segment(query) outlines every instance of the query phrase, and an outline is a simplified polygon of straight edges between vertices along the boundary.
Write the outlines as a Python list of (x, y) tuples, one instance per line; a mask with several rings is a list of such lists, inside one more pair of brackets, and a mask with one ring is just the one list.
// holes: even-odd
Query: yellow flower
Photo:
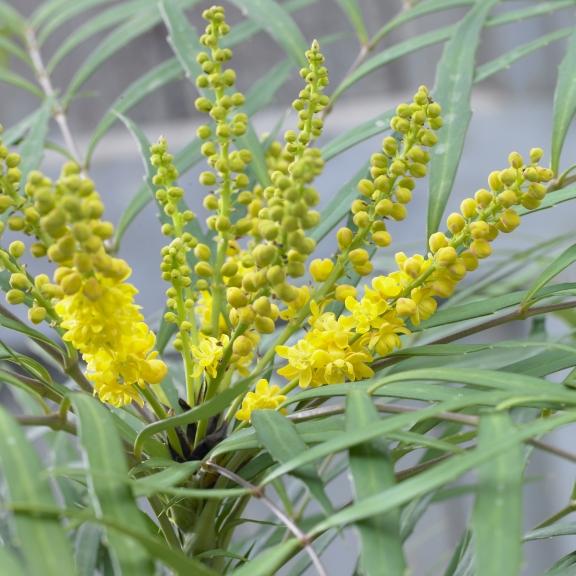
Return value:
[(64, 340), (71, 342), (76, 349), (83, 353), (93, 353), (104, 347), (114, 348), (119, 340), (130, 334), (135, 323), (142, 322), (143, 318), (138, 306), (134, 304), (133, 299), (138, 290), (130, 284), (98, 275), (83, 282), (82, 288), (74, 294), (63, 298), (56, 304), (55, 309), (62, 320), (61, 327), (65, 329)]
[(225, 334), (219, 339), (209, 336), (202, 335), (199, 344), (191, 347), (192, 356), (196, 361), (193, 372), (193, 377), (199, 377), (204, 371), (212, 378), (216, 377), (220, 361), (223, 357), (224, 349), (228, 342), (228, 338)]
[(300, 313), (302, 308), (307, 304), (310, 299), (310, 290), (307, 286), (295, 287), (298, 293), (297, 297), (292, 301), (287, 304), (287, 308), (280, 313), (280, 317), (285, 320), (290, 320), (295, 317)]
[(257, 383), (254, 392), (248, 392), (244, 398), (241, 407), (238, 411), (235, 416), (239, 421), (250, 421), (251, 417), (253, 411), (258, 410), (267, 409), (276, 410), (286, 399), (285, 395), (280, 394), (281, 390), (279, 386), (275, 385), (270, 386), (267, 379), (260, 379)]
[(278, 370), (278, 374), (284, 376), (289, 380), (298, 378), (300, 387), (304, 388), (308, 387), (312, 382), (312, 355), (315, 350), (314, 346), (307, 340), (299, 340), (293, 347), (285, 346), (277, 346), (275, 349), (278, 355), (288, 360), (287, 365)]
[(156, 384), (161, 382), (167, 371), (167, 367), (158, 357), (157, 352), (152, 351), (155, 341), (154, 335), (144, 322), (133, 325), (132, 333), (119, 341), (117, 347), (113, 349), (103, 347), (93, 354), (85, 354), (84, 358), (87, 363), (87, 378), (94, 383), (94, 391), (102, 401), (120, 407), (133, 401), (142, 402), (138, 394), (138, 387), (144, 388), (146, 384)]

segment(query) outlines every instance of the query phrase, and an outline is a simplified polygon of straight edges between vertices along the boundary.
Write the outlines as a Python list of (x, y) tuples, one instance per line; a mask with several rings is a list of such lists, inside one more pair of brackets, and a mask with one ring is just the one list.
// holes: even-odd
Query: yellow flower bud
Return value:
[(520, 225), (521, 219), (519, 215), (512, 209), (508, 209), (502, 213), (498, 222), (497, 226), (500, 231), (507, 233), (511, 232), (515, 229)]
[(466, 224), (464, 217), (458, 213), (453, 213), (448, 216), (447, 222), (447, 226), (449, 230), (452, 234), (457, 234), (463, 230)]
[(234, 340), (233, 345), (233, 352), (239, 356), (243, 357), (249, 355), (252, 351), (254, 346), (250, 338), (244, 335), (240, 335)]
[(394, 203), (392, 207), (392, 210), (390, 215), (393, 219), (397, 221), (401, 221), (405, 219), (407, 215), (407, 210), (405, 206), (403, 204), (399, 203)]
[(386, 247), (390, 245), (392, 241), (391, 236), (387, 230), (382, 230), (376, 232), (372, 234), (372, 240), (377, 246), (382, 247)]
[(435, 254), (441, 248), (448, 246), (448, 240), (446, 236), (441, 232), (436, 232), (430, 236), (429, 241), (429, 247), (432, 253)]
[(240, 308), (246, 306), (248, 303), (248, 297), (240, 288), (232, 287), (227, 289), (226, 295), (227, 301), (233, 308)]
[(357, 291), (356, 287), (349, 285), (343, 284), (336, 287), (335, 292), (335, 297), (337, 301), (343, 302), (349, 297), (355, 298)]
[(194, 253), (196, 257), (200, 260), (202, 260), (206, 261), (210, 259), (211, 253), (210, 248), (206, 245), (201, 243), (196, 245), (194, 249)]
[(485, 189), (481, 189), (476, 192), (474, 197), (477, 204), (483, 208), (487, 208), (493, 200), (493, 194)]
[(369, 261), (366, 262), (362, 264), (357, 264), (353, 265), (355, 272), (359, 274), (361, 276), (367, 276), (372, 273), (373, 269), (373, 264)]
[(439, 249), (435, 255), (435, 260), (437, 264), (441, 267), (447, 267), (451, 265), (456, 261), (457, 257), (457, 253), (454, 247), (448, 246)]
[(477, 269), (478, 265), (478, 260), (476, 256), (468, 251), (461, 254), (460, 257), (465, 266), (467, 271), (473, 271)]
[(23, 290), (27, 290), (31, 286), (31, 282), (25, 274), (21, 273), (13, 273), (10, 277), (9, 283), (12, 288)]
[(199, 276), (208, 277), (212, 276), (214, 271), (213, 272), (213, 267), (207, 262), (202, 261), (197, 263), (194, 268), (195, 271)]
[(470, 223), (470, 231), (472, 238), (477, 239), (483, 239), (488, 238), (490, 231), (489, 224), (484, 221), (481, 220)]
[(46, 318), (47, 312), (44, 307), (34, 306), (28, 310), (28, 317), (31, 322), (35, 324), (40, 324)]
[(508, 189), (504, 189), (498, 196), (498, 201), (500, 205), (506, 208), (514, 205), (518, 203), (518, 197), (515, 191)]
[(65, 295), (72, 295), (76, 293), (81, 289), (82, 285), (82, 279), (79, 273), (73, 272), (63, 277), (60, 284)]
[(256, 313), (260, 316), (270, 317), (271, 313), (271, 304), (269, 299), (265, 296), (260, 296), (262, 297), (257, 298), (252, 305), (252, 307)]
[(416, 313), (417, 309), (417, 304), (412, 299), (408, 298), (399, 298), (396, 303), (396, 313), (400, 316), (410, 316)]
[(521, 155), (517, 152), (511, 152), (508, 157), (508, 161), (511, 167), (517, 169), (521, 168), (524, 164), (524, 161)]
[(346, 227), (341, 227), (337, 232), (337, 240), (340, 250), (344, 250), (349, 247), (353, 240), (354, 236), (353, 231)]
[(483, 239), (477, 239), (472, 242), (470, 246), (470, 252), (475, 255), (478, 259), (482, 259), (490, 256), (492, 252), (492, 248), (490, 244), (487, 240)]
[(12, 289), (7, 292), (5, 296), (6, 300), (9, 304), (14, 305), (22, 304), (25, 300), (25, 293), (18, 289)]
[(466, 198), (468, 199), (463, 200), (460, 205), (460, 209), (462, 214), (465, 218), (471, 218), (475, 216), (477, 211), (477, 205), (475, 200), (471, 198)]
[(333, 261), (329, 259), (314, 259), (310, 264), (309, 268), (312, 278), (317, 282), (324, 282), (330, 275), (334, 267)]
[(529, 153), (530, 157), (530, 161), (533, 163), (537, 163), (540, 161), (544, 154), (544, 152), (542, 148), (532, 148)]
[(500, 179), (502, 183), (506, 186), (511, 186), (516, 183), (518, 175), (518, 171), (512, 168), (508, 168), (500, 172)]
[(274, 321), (270, 318), (261, 316), (257, 316), (254, 321), (254, 325), (257, 331), (262, 334), (269, 334), (274, 333), (275, 325)]
[(17, 240), (12, 242), (11, 242), (8, 248), (8, 251), (11, 256), (16, 259), (20, 258), (24, 254), (25, 250), (25, 244), (21, 241)]
[(413, 278), (418, 277), (421, 271), (422, 266), (421, 265), (421, 261), (417, 258), (411, 257), (413, 258), (407, 258), (403, 263), (401, 267), (404, 272)]
[(276, 247), (271, 244), (265, 244), (263, 245), (258, 245), (253, 251), (253, 255), (257, 265), (262, 268), (272, 263), (276, 259), (278, 251)]
[(377, 215), (383, 217), (391, 215), (393, 210), (393, 203), (390, 199), (386, 198), (381, 200), (376, 204), (375, 209)]
[(491, 189), (498, 192), (504, 189), (504, 185), (501, 180), (499, 171), (492, 171), (488, 178), (488, 182)]
[(361, 265), (365, 263), (369, 260), (369, 254), (365, 249), (359, 248), (352, 250), (349, 254), (349, 258), (350, 262), (354, 265)]

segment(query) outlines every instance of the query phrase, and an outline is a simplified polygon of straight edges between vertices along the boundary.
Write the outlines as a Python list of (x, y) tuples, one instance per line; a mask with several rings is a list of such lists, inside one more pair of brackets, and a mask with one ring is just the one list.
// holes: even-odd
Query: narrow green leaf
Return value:
[[(44, 472), (44, 467), (19, 425), (4, 409), (0, 407), (0, 460), (4, 477), (7, 483), (9, 495), (8, 505), (23, 503), (42, 506), (56, 506), (47, 476)], [(16, 514), (13, 523), (28, 574), (35, 576), (60, 576), (64, 574), (74, 574), (74, 565), (71, 547), (64, 529), (57, 518), (37, 517), (29, 517)]]
[(29, 92), (34, 95), (42, 99), (44, 95), (41, 89), (27, 80), (23, 78), (19, 75), (5, 68), (0, 67), (0, 82), (4, 82), (18, 88), (22, 89)]
[(413, 52), (446, 40), (450, 38), (455, 30), (455, 26), (448, 26), (437, 30), (428, 32), (402, 42), (398, 43), (374, 56), (362, 64), (339, 85), (337, 89), (331, 97), (333, 101), (338, 99), (342, 94), (367, 75), (386, 64)]
[[(504, 309), (521, 303), (526, 295), (526, 291), (519, 291), (498, 296), (470, 301), (468, 303), (439, 310), (439, 312), (429, 319), (419, 325), (418, 330), (425, 330), (430, 328), (482, 317), (489, 315)], [(557, 295), (565, 295), (574, 294), (576, 289), (576, 284), (568, 283), (554, 285), (545, 287), (538, 293), (538, 300)]]
[(20, 562), (6, 547), (2, 546), (0, 549), (0, 573), (12, 576), (26, 576), (23, 568)]
[(551, 150), (551, 168), (556, 174), (559, 170), (562, 150), (570, 125), (576, 113), (576, 31), (574, 31), (568, 43), (565, 56), (559, 68), (557, 81), (554, 98), (554, 107), (553, 128)]
[(291, 556), (300, 549), (301, 545), (296, 539), (293, 538), (286, 541), (268, 548), (254, 559), (247, 562), (233, 572), (231, 576), (269, 576), (277, 573)]
[[(361, 546), (361, 565), (363, 574), (367, 576), (394, 576), (405, 573), (406, 565), (400, 531), (400, 509), (396, 508), (387, 513), (357, 523)], [(394, 468), (384, 444), (374, 442), (354, 446), (349, 451), (349, 464), (355, 492), (355, 502), (359, 502), (368, 497), (374, 496), (396, 484)], [(346, 414), (346, 428), (350, 431), (369, 427), (380, 420), (371, 398), (365, 393), (356, 390), (348, 395)]]
[(283, 47), (287, 55), (291, 58), (296, 66), (306, 66), (305, 52), (307, 48), (307, 44), (305, 39), (297, 25), (286, 9), (274, 0), (229, 0), (234, 4), (250, 19), (254, 21), (258, 26), (267, 31), (269, 35)]
[(356, 32), (356, 34), (361, 45), (365, 45), (368, 40), (368, 35), (361, 10), (357, 0), (337, 0), (342, 9)]
[(91, 9), (100, 5), (112, 2), (113, 0), (76, 0), (73, 2), (62, 2), (58, 9), (53, 11), (48, 21), (46, 19), (38, 35), (38, 40), (40, 44), (44, 43), (56, 29), (75, 17)]
[[(253, 413), (252, 419), (258, 440), (267, 450), (275, 461), (279, 463), (285, 463), (308, 449), (306, 444), (300, 436), (294, 424), (277, 411), (269, 410), (258, 410)], [(308, 465), (296, 471), (294, 475), (302, 480), (327, 514), (333, 513), (333, 507), (325, 492), (323, 482), (316, 469), (313, 465)]]
[(533, 296), (535, 295), (554, 278), (564, 270), (576, 261), (576, 243), (568, 248), (561, 254), (551, 262), (532, 284), (523, 299), (521, 305), (523, 308), (527, 308), (531, 305)]
[(384, 25), (373, 37), (370, 44), (375, 46), (387, 35), (394, 29), (407, 22), (422, 16), (432, 13), (462, 6), (467, 6), (473, 4), (477, 0), (428, 0), (425, 2), (419, 2), (408, 9), (402, 10), (399, 14)]
[[(519, 441), (480, 466), (478, 470), (478, 486), (472, 521), (476, 554), (476, 576), (492, 576), (498, 573), (514, 576), (520, 572), (522, 560), (522, 495), (524, 462), (522, 446)], [(478, 439), (478, 451), (489, 450), (498, 446), (516, 433), (516, 429), (509, 415), (504, 412), (493, 412), (481, 415)]]
[(110, 109), (103, 117), (94, 131), (90, 140), (86, 154), (86, 165), (89, 166), (97, 145), (118, 119), (118, 113), (123, 114), (129, 110), (148, 95), (171, 82), (180, 79), (183, 75), (182, 70), (178, 62), (175, 58), (170, 58), (161, 64), (155, 67), (126, 88), (122, 94), (118, 97), (110, 107)]
[[(106, 36), (75, 73), (64, 96), (63, 101), (64, 105), (68, 105), (72, 100), (83, 85), (94, 73), (101, 65), (118, 51), (129, 43), (155, 26), (161, 18), (157, 8), (152, 11), (146, 11), (133, 17), (119, 26), (112, 32)], [(183, 0), (179, 5), (192, 6), (200, 0)]]
[(0, 34), (0, 51), (2, 51), (16, 57), (26, 64), (30, 64), (30, 60), (26, 52), (15, 43), (5, 36)]
[(75, 543), (75, 558), (78, 576), (93, 576), (97, 571), (97, 565), (103, 533), (101, 527), (88, 523), (84, 523), (77, 531)]
[(535, 6), (530, 6), (515, 10), (511, 10), (490, 18), (487, 22), (487, 26), (496, 26), (511, 23), (515, 23), (520, 21), (526, 19), (548, 14), (565, 8), (574, 7), (574, 0), (555, 0), (546, 2), (542, 1), (538, 2)]
[(544, 576), (574, 576), (576, 573), (576, 551), (574, 551), (563, 557), (557, 562), (546, 572)]
[(11, 31), (16, 33), (20, 36), (24, 36), (25, 21), (21, 14), (9, 5), (4, 2), (0, 2), (0, 22)]
[(511, 64), (539, 49), (547, 46), (556, 41), (566, 37), (572, 33), (573, 28), (571, 27), (555, 31), (530, 42), (525, 43), (502, 55), (478, 67), (476, 71), (474, 82), (477, 83), (482, 81), (501, 71), (509, 68)]
[(316, 535), (334, 527), (339, 527), (380, 514), (387, 512), (437, 488), (455, 480), (469, 470), (486, 463), (517, 445), (518, 442), (539, 436), (576, 421), (576, 412), (568, 412), (559, 416), (537, 421), (518, 428), (504, 438), (499, 443), (476, 449), (468, 453), (456, 456), (415, 477), (409, 479), (381, 493), (351, 505), (316, 525), (309, 533)]
[(64, 352), (56, 342), (44, 334), (32, 328), (15, 318), (10, 318), (3, 315), (0, 311), (0, 326), (23, 334), (43, 344), (52, 348), (60, 354), (64, 360)]
[(22, 173), (21, 184), (22, 191), (28, 175), (30, 171), (38, 169), (41, 164), (44, 152), (45, 144), (51, 118), (53, 102), (52, 98), (46, 98), (38, 112), (33, 125), (24, 139), (20, 151), (22, 161), (20, 167)]
[(69, 34), (58, 47), (50, 59), (46, 67), (49, 74), (51, 74), (61, 61), (78, 46), (96, 34), (110, 28), (119, 23), (134, 15), (137, 10), (142, 11), (144, 5), (149, 4), (152, 8), (155, 4), (155, 0), (134, 0), (113, 6), (92, 17)]
[(389, 123), (394, 115), (394, 110), (389, 110), (353, 128), (334, 138), (322, 148), (323, 157), (327, 161), (358, 144), (370, 138), (390, 129)]
[(436, 83), (433, 93), (434, 97), (441, 105), (443, 109), (444, 126), (441, 132), (439, 144), (433, 150), (430, 167), (430, 186), (428, 212), (428, 236), (437, 231), (450, 195), (462, 152), (468, 127), (472, 114), (470, 106), (471, 89), (473, 81), (475, 57), (480, 38), (480, 34), (489, 12), (499, 0), (484, 0), (477, 2), (458, 25), (451, 39), (446, 45), (441, 59), (438, 65)]
[[(147, 533), (148, 525), (139, 509), (128, 485), (121, 477), (128, 477), (128, 467), (122, 445), (109, 412), (96, 400), (86, 395), (74, 394), (70, 397), (79, 421), (80, 442), (83, 449), (86, 467), (89, 473), (88, 484), (91, 503), (97, 515), (107, 517), (142, 533)], [(112, 529), (107, 529), (107, 537), (121, 567), (123, 575), (154, 575), (154, 567), (149, 555), (140, 543)], [(101, 471), (108, 471), (107, 475), (100, 474)]]
[(184, 11), (178, 7), (176, 3), (172, 0), (161, 0), (160, 5), (160, 12), (163, 20), (169, 33), (168, 37), (168, 41), (187, 77), (193, 81), (198, 76), (203, 73), (202, 69), (196, 60), (196, 56), (202, 49), (198, 39), (198, 34), (195, 28), (189, 24), (188, 20)]

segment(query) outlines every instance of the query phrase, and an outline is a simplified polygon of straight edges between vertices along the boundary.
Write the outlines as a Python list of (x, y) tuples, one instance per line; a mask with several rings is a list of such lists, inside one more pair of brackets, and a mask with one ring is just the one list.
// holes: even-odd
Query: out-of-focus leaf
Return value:
[(270, 36), (282, 46), (286, 53), (293, 61), (296, 66), (306, 66), (305, 52), (307, 47), (305, 38), (293, 19), (285, 8), (281, 5), (273, 0), (229, 0), (234, 4), (250, 19), (267, 31)]
[[(86, 395), (75, 394), (70, 397), (79, 421), (80, 440), (86, 459), (86, 467), (89, 473), (88, 484), (91, 504), (98, 515), (102, 515), (143, 533), (148, 533), (148, 526), (134, 499), (129, 486), (124, 479), (129, 474), (122, 445), (109, 412), (96, 400)], [(154, 575), (154, 568), (149, 555), (139, 542), (108, 528), (107, 537), (124, 574)]]
[(274, 574), (284, 566), (287, 560), (300, 548), (300, 542), (293, 538), (268, 548), (256, 557), (235, 570), (231, 576), (267, 576)]
[[(0, 407), (0, 460), (4, 477), (8, 488), (8, 507), (12, 504), (25, 503), (32, 506), (56, 506), (47, 476), (44, 473), (44, 467), (19, 425), (4, 409)], [(28, 573), (33, 576), (60, 576), (64, 574), (75, 574), (72, 550), (64, 529), (58, 518), (52, 518), (41, 516), (26, 516), (16, 513), (13, 521), (13, 525)]]
[(79, 576), (93, 576), (97, 571), (97, 565), (103, 533), (101, 527), (88, 523), (84, 523), (78, 530), (75, 541), (75, 562)]
[(526, 308), (530, 306), (532, 298), (536, 294), (554, 278), (573, 263), (576, 261), (576, 244), (566, 249), (566, 250), (551, 262), (532, 284), (522, 301), (521, 306)]
[(553, 128), (551, 150), (551, 168), (556, 174), (559, 169), (562, 150), (570, 125), (576, 113), (576, 31), (574, 31), (568, 43), (565, 56), (560, 65), (558, 75), (554, 98), (554, 111)]
[(8, 550), (4, 545), (0, 549), (0, 573), (12, 576), (26, 576), (24, 569), (19, 560), (15, 557), (13, 553)]
[(365, 45), (368, 40), (368, 35), (361, 10), (357, 0), (337, 0), (342, 9), (356, 32), (356, 34), (361, 45)]
[[(522, 447), (520, 441), (478, 468), (478, 485), (472, 520), (477, 576), (491, 576), (497, 573), (513, 576), (519, 573), (522, 560), (522, 483), (524, 465)], [(516, 428), (507, 412), (493, 412), (481, 415), (478, 439), (478, 450), (488, 449), (499, 444), (515, 433)]]
[(555, 31), (549, 34), (544, 35), (532, 41), (525, 43), (482, 65), (477, 68), (474, 80), (475, 83), (480, 82), (501, 71), (509, 68), (511, 64), (537, 50), (546, 46), (571, 34), (574, 28), (570, 27)]
[(22, 173), (21, 184), (22, 191), (29, 172), (40, 167), (42, 160), (52, 112), (53, 98), (46, 98), (39, 111), (28, 133), (24, 139), (20, 150), (20, 154), (22, 158), (20, 169)]
[[(277, 411), (269, 410), (257, 410), (251, 416), (258, 440), (267, 450), (276, 462), (285, 463), (309, 448), (299, 435), (295, 426), (284, 416)], [(311, 494), (320, 504), (326, 513), (330, 514), (333, 510), (332, 505), (326, 494), (322, 480), (312, 464), (298, 470), (295, 475), (305, 483)]]
[(114, 124), (118, 118), (118, 113), (123, 114), (134, 106), (148, 95), (163, 86), (182, 77), (183, 73), (179, 64), (175, 58), (171, 58), (151, 70), (129, 86), (115, 101), (99, 123), (93, 133), (87, 150), (85, 164), (89, 166), (97, 145), (108, 131)]
[(436, 83), (433, 93), (434, 97), (442, 106), (444, 123), (441, 133), (440, 143), (433, 149), (430, 167), (430, 186), (428, 212), (428, 224), (427, 237), (437, 231), (450, 195), (462, 152), (471, 114), (470, 101), (474, 72), (475, 57), (482, 29), (489, 13), (498, 0), (484, 0), (476, 3), (458, 25), (450, 40), (446, 45), (441, 59), (438, 65)]
[[(406, 565), (400, 531), (400, 508), (356, 523), (360, 538), (361, 548), (361, 562), (362, 572), (368, 576), (394, 576), (405, 573)], [(374, 442), (355, 446), (349, 449), (349, 462), (356, 502), (375, 495), (391, 487), (396, 483), (394, 469), (384, 444)], [(357, 391), (350, 393), (347, 400), (346, 417), (346, 430), (354, 431), (364, 427), (369, 427), (380, 420), (370, 397), (365, 393)]]
[(86, 11), (100, 5), (112, 2), (114, 0), (76, 0), (73, 2), (65, 1), (59, 3), (58, 7), (53, 10), (49, 16), (49, 19), (45, 19), (38, 36), (39, 43), (43, 44), (55, 30), (70, 20)]
[(478, 466), (489, 462), (494, 458), (511, 449), (519, 442), (545, 434), (557, 428), (567, 425), (576, 421), (576, 412), (568, 412), (559, 416), (537, 421), (518, 428), (498, 442), (482, 448), (478, 448), (468, 453), (455, 456), (444, 462), (438, 464), (433, 468), (415, 477), (409, 479), (385, 491), (344, 508), (329, 518), (316, 525), (310, 532), (313, 536), (328, 529), (352, 523), (387, 512), (456, 479), (466, 472)]
[(44, 95), (41, 89), (27, 80), (23, 78), (19, 75), (5, 68), (0, 67), (0, 81), (11, 85), (29, 92), (34, 95), (42, 99)]
[(448, 26), (440, 29), (425, 33), (394, 45), (372, 57), (361, 65), (340, 84), (332, 96), (332, 100), (336, 100), (347, 90), (364, 77), (380, 67), (413, 52), (446, 40), (451, 37), (455, 30), (455, 26)]

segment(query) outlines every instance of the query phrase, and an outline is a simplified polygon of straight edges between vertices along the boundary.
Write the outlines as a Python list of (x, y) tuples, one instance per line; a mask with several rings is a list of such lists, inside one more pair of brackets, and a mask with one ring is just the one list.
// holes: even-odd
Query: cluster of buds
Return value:
[(337, 237), (339, 248), (356, 273), (362, 276), (368, 276), (373, 270), (366, 244), (371, 244), (377, 247), (388, 247), (392, 240), (386, 224), (386, 220), (400, 221), (405, 219), (407, 214), (406, 205), (411, 201), (416, 179), (423, 178), (427, 172), (427, 165), (431, 157), (427, 149), (438, 143), (435, 131), (442, 127), (441, 106), (432, 100), (425, 86), (421, 86), (414, 96), (412, 102), (399, 105), (389, 127), (397, 134), (383, 139), (381, 151), (372, 155), (370, 162), (370, 178), (362, 179), (357, 186), (362, 197), (354, 201), (351, 207), (355, 229), (343, 227), (338, 230)]
[(301, 386), (317, 385), (361, 378), (374, 357), (386, 355), (401, 346), (401, 335), (410, 333), (411, 327), (430, 317), (437, 310), (437, 299), (451, 296), (456, 286), (468, 272), (477, 268), (478, 260), (491, 255), (491, 242), (501, 233), (512, 232), (520, 223), (520, 217), (513, 207), (520, 205), (530, 209), (538, 207), (547, 190), (545, 183), (550, 182), (554, 175), (552, 171), (538, 164), (543, 154), (540, 148), (531, 149), (529, 165), (516, 151), (509, 155), (509, 168), (489, 174), (488, 182), (490, 189), (480, 189), (474, 197), (463, 200), (460, 213), (452, 213), (447, 220), (448, 233), (436, 232), (429, 237), (430, 252), (426, 255), (417, 254), (407, 257), (402, 251), (396, 254), (397, 271), (373, 278), (371, 284), (364, 287), (363, 297), (357, 298), (355, 288), (347, 287), (341, 292), (347, 312), (338, 317), (329, 312), (314, 315), (313, 329), (293, 346), (277, 346), (276, 353), (288, 360), (288, 364), (280, 369), (278, 373), (290, 379), (298, 379)]

